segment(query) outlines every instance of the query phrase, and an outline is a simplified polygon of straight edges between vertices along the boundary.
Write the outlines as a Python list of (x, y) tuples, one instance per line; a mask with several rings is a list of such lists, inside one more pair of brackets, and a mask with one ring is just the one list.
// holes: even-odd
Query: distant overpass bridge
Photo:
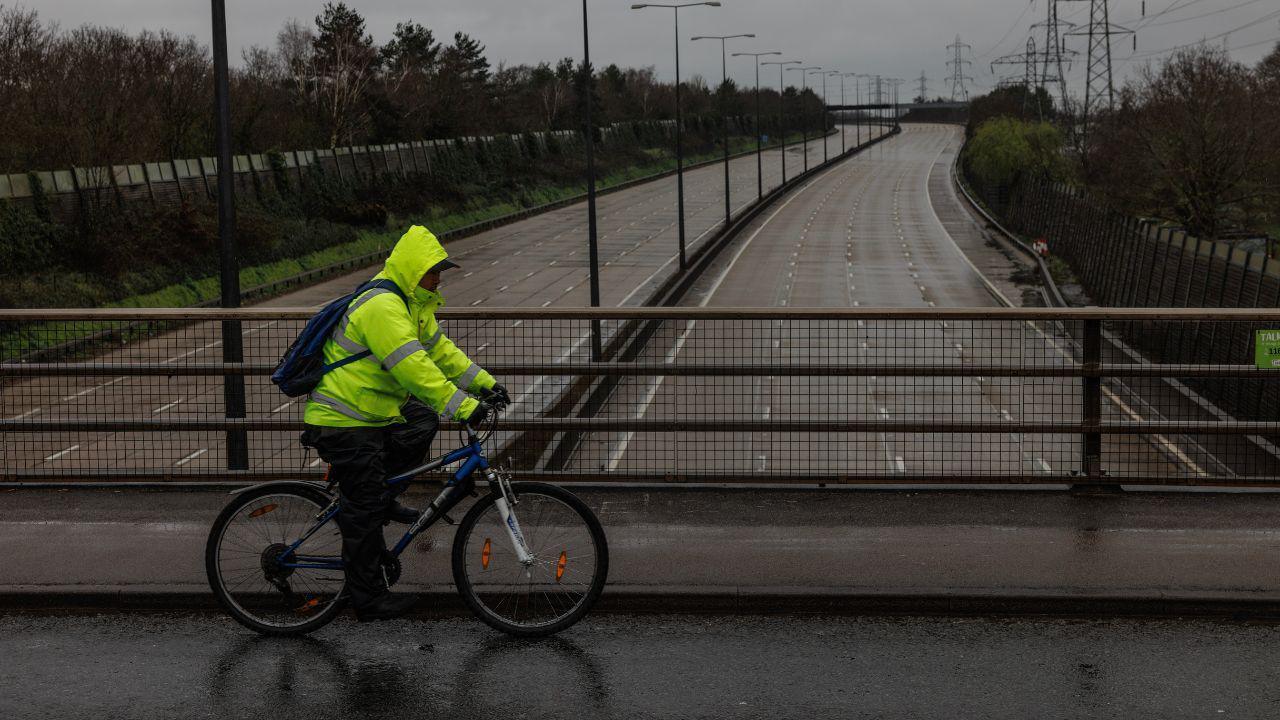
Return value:
[(969, 102), (928, 102), (926, 103), (907, 103), (895, 104), (889, 103), (846, 105), (828, 105), (827, 110), (838, 118), (848, 121), (855, 118), (874, 117), (894, 117), (895, 112), (900, 120), (910, 122), (964, 122), (968, 118)]

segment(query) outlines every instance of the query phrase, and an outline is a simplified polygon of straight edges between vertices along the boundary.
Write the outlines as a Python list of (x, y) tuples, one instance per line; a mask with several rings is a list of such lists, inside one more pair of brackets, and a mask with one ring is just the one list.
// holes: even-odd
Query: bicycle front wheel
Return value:
[(554, 634), (574, 624), (590, 610), (602, 592), (608, 572), (608, 551), (604, 532), (596, 516), (585, 503), (565, 489), (544, 483), (518, 482), (511, 485), (514, 502), (510, 506), (533, 557), (529, 563), (520, 562), (492, 494), (478, 500), (461, 521), (453, 544), (452, 561), (455, 583), (465, 602), (478, 617), (490, 626), (514, 636), (531, 637)]

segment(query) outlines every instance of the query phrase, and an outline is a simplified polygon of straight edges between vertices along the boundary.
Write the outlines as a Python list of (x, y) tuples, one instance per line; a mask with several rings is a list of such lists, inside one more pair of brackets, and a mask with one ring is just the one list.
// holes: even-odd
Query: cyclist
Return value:
[(437, 429), (437, 415), (478, 426), (494, 409), (471, 394), (509, 404), (509, 392), (486, 371), (471, 361), (442, 331), (433, 313), (445, 303), (438, 291), (442, 271), (456, 267), (434, 234), (422, 226), (412, 226), (399, 240), (375, 280), (392, 280), (405, 297), (385, 288), (371, 288), (353, 299), (323, 351), (326, 364), (368, 349), (373, 355), (329, 371), (308, 397), (301, 440), (329, 463), (340, 492), (341, 511), (337, 519), (341, 534), (346, 587), (359, 621), (390, 619), (406, 613), (414, 603), (413, 597), (388, 591), (382, 572), (382, 559), (387, 552), (382, 526), (390, 521), (413, 523), (420, 513), (399, 503), (384, 480), (422, 464)]

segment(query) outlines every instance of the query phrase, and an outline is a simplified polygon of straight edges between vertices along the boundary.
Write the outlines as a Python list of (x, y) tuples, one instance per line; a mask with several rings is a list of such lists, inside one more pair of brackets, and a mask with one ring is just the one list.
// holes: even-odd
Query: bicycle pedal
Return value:
[(441, 517), (447, 524), (452, 525), (458, 524), (447, 514), (442, 514)]

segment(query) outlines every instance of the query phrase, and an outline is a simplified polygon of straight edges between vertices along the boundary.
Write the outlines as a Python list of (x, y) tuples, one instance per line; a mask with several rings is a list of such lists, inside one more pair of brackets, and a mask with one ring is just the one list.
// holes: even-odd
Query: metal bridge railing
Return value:
[[(440, 311), (447, 333), (477, 361), (507, 383), (517, 400), (492, 451), (519, 474), (568, 481), (807, 483), (1026, 483), (1280, 486), (1280, 371), (1254, 366), (1254, 331), (1280, 328), (1278, 310), (820, 309), (651, 309), (606, 310), (506, 309)], [(199, 310), (0, 310), (0, 474), (3, 481), (240, 481), (319, 474), (323, 468), (297, 444), (304, 402), (280, 396), (266, 377), (312, 311), (299, 309)], [(1195, 343), (1201, 363), (1166, 364), (1138, 349), (1167, 347), (1171, 343)], [(221, 332), (239, 326), (245, 362), (221, 363)], [(238, 376), (245, 392), (243, 417), (228, 417), (225, 380)], [(605, 357), (592, 363), (589, 338), (594, 321), (604, 328)], [(249, 449), (240, 468), (227, 441)], [(441, 451), (453, 441), (446, 423), (435, 447)]]

